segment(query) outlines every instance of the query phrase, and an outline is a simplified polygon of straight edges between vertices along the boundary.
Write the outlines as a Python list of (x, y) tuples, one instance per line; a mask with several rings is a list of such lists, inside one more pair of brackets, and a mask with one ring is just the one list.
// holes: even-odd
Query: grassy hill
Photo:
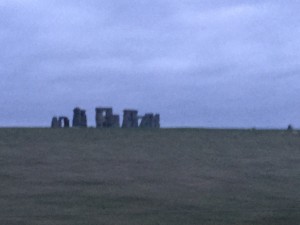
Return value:
[(164, 224), (177, 225), (201, 224), (210, 225), (259, 224), (294, 225), (300, 223), (300, 135), (283, 131), (232, 130), (180, 129), (138, 130), (110, 129), (106, 130), (88, 129), (4, 129), (0, 130), (0, 225), (93, 225), (153, 225)]

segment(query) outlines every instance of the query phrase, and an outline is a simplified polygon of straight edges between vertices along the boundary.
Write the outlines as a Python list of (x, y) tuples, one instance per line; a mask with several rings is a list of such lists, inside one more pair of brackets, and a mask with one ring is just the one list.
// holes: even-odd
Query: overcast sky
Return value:
[(72, 118), (72, 110), (76, 106), (86, 109), (89, 125), (94, 127), (94, 107), (99, 106), (113, 106), (115, 113), (122, 114), (124, 108), (138, 109), (141, 115), (147, 112), (161, 113), (161, 126), (220, 127), (238, 127), (285, 128), (290, 123), (300, 128), (300, 2), (295, 0), (242, 0), (82, 0), (0, 0), (0, 126), (48, 126), (53, 115), (66, 115)]

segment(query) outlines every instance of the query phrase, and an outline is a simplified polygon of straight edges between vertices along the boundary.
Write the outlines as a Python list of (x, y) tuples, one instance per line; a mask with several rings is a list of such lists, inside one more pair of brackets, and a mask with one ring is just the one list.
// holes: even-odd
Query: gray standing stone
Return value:
[(120, 127), (119, 116), (113, 114), (113, 109), (111, 108), (98, 107), (97, 109), (96, 107), (96, 127), (99, 128), (110, 128), (114, 127), (115, 128)]
[(72, 124), (73, 122), (73, 127), (80, 127), (81, 123), (81, 109), (77, 107), (77, 109), (76, 107), (73, 111), (73, 119)]
[(51, 123), (51, 128), (59, 128), (60, 126), (59, 125), (59, 121), (57, 117), (53, 117)]
[(62, 117), (59, 117), (59, 127), (64, 128), (69, 128), (70, 127), (70, 123), (68, 118), (64, 116), (60, 116)]
[(153, 128), (154, 126), (154, 115), (152, 113), (148, 113), (146, 114), (142, 117), (142, 119), (140, 125), (141, 128)]
[(74, 115), (73, 113), (73, 127), (87, 127), (87, 120), (86, 111), (81, 109), (77, 107), (73, 110)]
[(137, 128), (138, 126), (138, 111), (136, 110), (128, 110), (128, 109), (123, 111), (123, 119), (122, 128)]
[(64, 126), (65, 128), (69, 128), (70, 126), (70, 122), (69, 118), (65, 117), (64, 120)]
[(81, 110), (81, 124), (80, 122), (81, 126), (82, 127), (87, 127), (87, 120), (86, 111), (85, 110)]
[(160, 118), (159, 114), (148, 113), (143, 116), (139, 127), (144, 128), (160, 128)]

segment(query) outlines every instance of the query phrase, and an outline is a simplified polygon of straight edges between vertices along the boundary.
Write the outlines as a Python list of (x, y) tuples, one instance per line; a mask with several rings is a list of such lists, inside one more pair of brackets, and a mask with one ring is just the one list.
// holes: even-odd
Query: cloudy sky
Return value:
[(0, 106), (0, 126), (48, 126), (53, 115), (66, 115), (72, 118), (72, 110), (76, 105), (86, 109), (90, 126), (94, 125), (94, 107), (99, 106), (113, 106), (116, 113), (121, 114), (124, 108), (139, 109), (140, 115), (149, 112), (159, 112), (161, 116), (161, 124), (165, 127), (185, 126), (192, 127), (238, 127), (285, 128), (290, 123), (300, 128), (300, 2), (293, 0), (157, 0), (0, 0)]

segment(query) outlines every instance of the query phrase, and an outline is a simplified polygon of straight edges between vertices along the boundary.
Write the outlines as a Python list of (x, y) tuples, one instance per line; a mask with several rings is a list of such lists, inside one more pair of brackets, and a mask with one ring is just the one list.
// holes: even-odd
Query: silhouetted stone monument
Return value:
[(75, 108), (73, 111), (74, 115), (73, 113), (73, 127), (80, 127), (81, 125), (81, 109), (79, 108)]
[[(143, 116), (138, 116), (138, 110), (125, 109), (123, 112), (123, 117), (122, 128), (160, 128), (160, 114), (147, 113)], [(97, 107), (96, 110), (96, 128), (120, 128), (120, 116), (113, 114), (113, 109), (110, 107)], [(87, 127), (87, 120), (86, 111), (76, 106), (73, 111), (73, 118), (72, 123), (73, 127)], [(51, 123), (52, 128), (70, 128), (70, 120), (64, 116), (58, 117), (53, 117)]]
[(81, 109), (77, 107), (73, 111), (74, 115), (73, 113), (73, 127), (87, 127), (87, 120), (86, 111)]
[(154, 115), (153, 113), (148, 113), (143, 116), (140, 124), (139, 127), (144, 128), (159, 128), (160, 126), (160, 119), (159, 114)]
[(60, 126), (59, 127), (59, 122), (57, 117), (53, 117), (51, 123), (51, 128), (59, 128)]
[(64, 116), (62, 116), (58, 118), (57, 117), (53, 117), (52, 120), (51, 124), (51, 128), (68, 128), (70, 127), (70, 123), (68, 118)]
[(146, 114), (142, 117), (141, 117), (142, 119), (140, 124), (139, 127), (144, 128), (150, 128), (154, 127), (154, 115), (152, 113), (148, 113)]
[(87, 120), (86, 111), (85, 110), (81, 110), (81, 127), (87, 127)]
[(123, 111), (123, 119), (122, 128), (137, 128), (138, 126), (138, 111), (136, 110), (128, 110), (128, 109)]
[(69, 128), (70, 127), (70, 123), (68, 118), (66, 117), (59, 117), (58, 123), (59, 121), (59, 127), (64, 128)]
[(96, 108), (96, 127), (99, 128), (115, 128), (120, 127), (120, 120), (118, 115), (114, 115), (113, 113), (113, 109), (112, 108), (108, 108), (98, 107), (100, 108)]

